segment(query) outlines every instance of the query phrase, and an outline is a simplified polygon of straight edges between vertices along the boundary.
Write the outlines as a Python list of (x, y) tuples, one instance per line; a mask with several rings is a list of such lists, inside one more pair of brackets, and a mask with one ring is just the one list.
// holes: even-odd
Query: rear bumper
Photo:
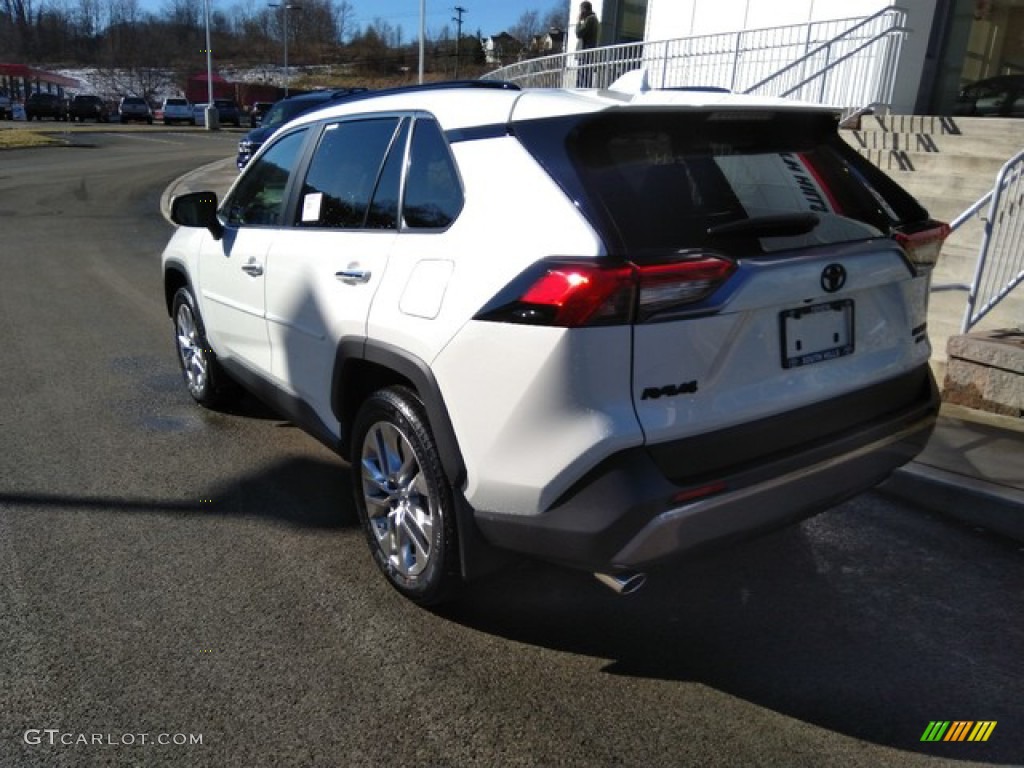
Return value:
[[(878, 484), (897, 468), (917, 456), (932, 433), (940, 401), (930, 372), (927, 366), (878, 387), (878, 396), (895, 391), (908, 393), (900, 403), (879, 402), (872, 417), (851, 425), (833, 414), (850, 411), (848, 397), (813, 406), (791, 415), (794, 428), (788, 431), (786, 416), (729, 431), (729, 439), (736, 442), (740, 463), (669, 480), (665, 468), (680, 466), (689, 454), (698, 465), (706, 454), (709, 436), (699, 436), (651, 451), (641, 447), (615, 455), (591, 472), (551, 508), (537, 515), (513, 515), (477, 510), (475, 519), (483, 536), (494, 545), (535, 557), (595, 571), (643, 568), (688, 551), (745, 536), (813, 515)], [(779, 438), (752, 456), (748, 440), (766, 440), (766, 423)], [(833, 428), (831, 432), (812, 434), (806, 428), (809, 418)], [(796, 446), (787, 436), (797, 430), (804, 440)], [(863, 402), (865, 392), (851, 396)], [(720, 444), (719, 436), (710, 436), (712, 443)], [(666, 452), (676, 457), (668, 462)]]

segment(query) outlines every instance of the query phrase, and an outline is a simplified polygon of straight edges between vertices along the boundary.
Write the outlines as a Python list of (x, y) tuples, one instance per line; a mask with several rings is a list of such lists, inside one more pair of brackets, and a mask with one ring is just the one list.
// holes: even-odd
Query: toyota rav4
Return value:
[(165, 296), (186, 386), (196, 402), (216, 406), (244, 385), (349, 460), (356, 505), (374, 560), (393, 587), (414, 601), (428, 604), (515, 553), (591, 571), (623, 591), (637, 586), (646, 567), (685, 552), (809, 516), (871, 487), (920, 452), (938, 413), (925, 320), (930, 276), (948, 228), (839, 138), (834, 111), (813, 105), (715, 92), (657, 91), (636, 77), (604, 91), (522, 90), (499, 83), (452, 84), (365, 94), (301, 116), (262, 146), (220, 204), (209, 191), (179, 196), (170, 207), (177, 229), (163, 255)]

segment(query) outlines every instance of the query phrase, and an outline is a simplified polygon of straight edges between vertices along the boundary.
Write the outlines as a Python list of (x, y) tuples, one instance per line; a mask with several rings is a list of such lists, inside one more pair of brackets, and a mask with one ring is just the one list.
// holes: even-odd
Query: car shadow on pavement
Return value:
[[(619, 597), (587, 575), (530, 563), (471, 587), (460, 601), (437, 609), (440, 616), (516, 642), (609, 660), (605, 673), (701, 684), (794, 718), (858, 739), (933, 756), (1017, 764), (1024, 753), (1024, 711), (1021, 707), (1021, 660), (1024, 656), (1024, 585), (1019, 552), (1006, 542), (936, 519), (924, 518), (925, 538), (914, 531), (923, 524), (917, 511), (890, 518), (866, 506), (871, 493), (802, 524), (649, 573), (648, 585), (635, 595)], [(935, 744), (920, 741), (930, 720), (997, 720), (997, 737), (983, 744)]]
[(307, 457), (292, 457), (261, 468), (259, 472), (202, 491), (200, 498), (179, 500), (124, 496), (80, 495), (38, 492), (0, 492), (0, 506), (49, 507), (131, 513), (150, 513), (191, 516), (213, 515), (262, 519), (298, 527), (331, 530), (359, 526), (354, 506), (349, 473), (335, 463)]
[[(223, 515), (240, 515), (268, 520), (306, 528), (325, 529), (348, 528), (358, 526), (358, 519), (354, 505), (349, 471), (335, 462), (303, 456), (280, 460), (240, 480), (211, 489), (210, 496), (213, 501), (208, 511)], [(283, 422), (284, 427), (292, 426)]]

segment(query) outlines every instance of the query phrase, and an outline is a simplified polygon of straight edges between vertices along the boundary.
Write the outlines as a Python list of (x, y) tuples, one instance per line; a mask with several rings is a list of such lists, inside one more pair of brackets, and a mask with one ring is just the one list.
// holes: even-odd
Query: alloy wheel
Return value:
[(183, 303), (179, 306), (176, 317), (176, 336), (178, 349), (187, 385), (193, 396), (200, 399), (207, 389), (209, 365), (206, 352), (202, 345), (200, 334), (194, 317), (188, 305)]
[(411, 443), (397, 426), (389, 422), (377, 422), (366, 433), (361, 451), (362, 485), (369, 527), (383, 556), (402, 578), (415, 578), (427, 568), (432, 553), (433, 529), (436, 517), (436, 501), (431, 496), (428, 483)]

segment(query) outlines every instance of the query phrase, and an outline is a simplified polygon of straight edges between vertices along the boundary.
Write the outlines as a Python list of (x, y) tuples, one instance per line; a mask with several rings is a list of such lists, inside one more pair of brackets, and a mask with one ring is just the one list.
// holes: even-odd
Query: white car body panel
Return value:
[(466, 499), (476, 508), (518, 515), (536, 515), (549, 506), (583, 474), (612, 453), (643, 443), (643, 436), (630, 401), (630, 330), (627, 326), (571, 330), (474, 321), (468, 325), (432, 364), (446, 401), (461, 403), (450, 415), (467, 465)]
[[(266, 284), (266, 317), (274, 378), (314, 407), (321, 420), (333, 430), (337, 430), (337, 420), (332, 411), (330, 399), (336, 350), (343, 339), (364, 337), (371, 304), (384, 276), (396, 233), (389, 231), (345, 232), (345, 248), (337, 248), (338, 230), (290, 228), (279, 232), (269, 255)], [(346, 281), (337, 275), (347, 270), (368, 273), (368, 281)]]
[(262, 275), (253, 276), (244, 271), (245, 267), (256, 266), (266, 269), (267, 255), (277, 231), (270, 228), (240, 228), (226, 231), (224, 239), (216, 240), (205, 230), (197, 271), (199, 290), (197, 298), (207, 329), (208, 339), (219, 356), (239, 359), (248, 367), (266, 375), (271, 374), (271, 354), (265, 316), (265, 281)]
[[(593, 231), (514, 138), (482, 142), (460, 142), (451, 146), (462, 173), (466, 204), (456, 221), (444, 232), (408, 230), (400, 233), (393, 247), (386, 279), (380, 289), (369, 319), (367, 335), (409, 351), (428, 364), (495, 293), (538, 259), (554, 255), (596, 255), (602, 246)], [(444, 291), (442, 306), (432, 319), (401, 314), (401, 302), (411, 289), (410, 279), (420, 263), (447, 259), (454, 253), (474, 255), (460, 258)], [(508, 220), (507, 209), (494, 203), (498, 193), (494, 188), (496, 178), (502, 179), (501, 198), (516, 201), (516, 216), (531, 222), (527, 227)], [(544, 232), (543, 241), (537, 241), (536, 232)]]

